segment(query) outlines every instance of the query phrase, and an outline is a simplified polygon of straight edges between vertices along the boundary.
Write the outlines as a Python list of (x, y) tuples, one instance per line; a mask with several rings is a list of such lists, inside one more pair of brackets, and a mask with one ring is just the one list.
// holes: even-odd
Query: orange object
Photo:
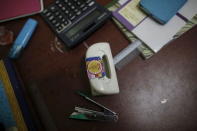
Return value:
[(0, 27), (0, 45), (8, 45), (12, 43), (13, 41), (13, 32), (9, 30), (8, 30), (4, 27)]

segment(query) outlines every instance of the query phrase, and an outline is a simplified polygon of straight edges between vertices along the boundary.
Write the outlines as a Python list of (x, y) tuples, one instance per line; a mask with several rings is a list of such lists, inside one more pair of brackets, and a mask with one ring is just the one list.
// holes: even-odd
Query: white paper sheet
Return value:
[(128, 1), (129, 0), (120, 0), (117, 2), (121, 5), (122, 5)]
[(185, 4), (178, 12), (189, 20), (192, 19), (193, 16), (197, 14), (197, 0), (188, 0)]
[(174, 34), (175, 34), (187, 23), (180, 18), (181, 17), (175, 16), (166, 24), (164, 25), (159, 24), (150, 18), (147, 18), (134, 29), (132, 31), (135, 35), (150, 47), (155, 53), (159, 51), (163, 46), (173, 39)]

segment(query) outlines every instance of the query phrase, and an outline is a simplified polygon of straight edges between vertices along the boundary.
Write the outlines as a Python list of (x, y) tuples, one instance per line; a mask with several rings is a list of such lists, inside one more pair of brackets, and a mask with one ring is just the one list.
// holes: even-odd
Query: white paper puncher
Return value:
[(97, 43), (89, 47), (86, 53), (86, 63), (87, 73), (89, 78), (91, 89), (92, 95), (96, 96), (97, 95), (106, 95), (115, 94), (119, 93), (119, 88), (116, 74), (115, 67), (113, 62), (113, 58), (111, 52), (111, 50), (109, 44), (105, 42), (100, 42), (102, 43)]

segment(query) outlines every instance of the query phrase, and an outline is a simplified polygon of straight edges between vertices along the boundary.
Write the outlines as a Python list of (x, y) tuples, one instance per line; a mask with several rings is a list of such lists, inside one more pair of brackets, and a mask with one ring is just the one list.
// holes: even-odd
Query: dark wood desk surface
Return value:
[[(119, 114), (119, 119), (117, 123), (87, 122), (68, 119), (68, 116), (73, 112), (74, 106), (78, 105), (91, 108), (91, 104), (76, 94), (75, 92), (80, 90), (89, 92), (90, 88), (85, 69), (85, 65), (84, 56), (87, 49), (83, 43), (72, 50), (61, 52), (56, 48), (54, 43), (56, 36), (39, 15), (31, 16), (40, 22), (38, 27), (28, 46), (19, 59), (15, 60), (15, 63), (21, 76), (25, 86), (29, 86), (30, 83), (34, 83), (39, 88), (51, 115), (56, 125), (60, 131), (110, 131), (129, 131), (133, 130), (138, 131), (193, 131), (197, 130), (197, 53), (197, 26), (164, 48), (150, 59), (146, 61), (138, 57), (131, 62), (121, 70), (117, 71), (117, 75), (119, 83), (120, 91), (118, 95), (94, 97), (95, 100), (105, 105)], [(124, 37), (112, 21), (108, 21), (105, 25), (85, 41), (89, 45), (98, 42), (106, 41), (110, 43), (113, 55), (115, 55), (129, 43)], [(2, 23), (0, 25), (5, 27), (13, 31), (16, 37), (25, 22), (28, 18), (23, 18), (13, 21)], [(5, 56), (8, 51), (10, 46), (0, 48), (1, 56)], [(98, 0), (101, 4), (105, 4), (110, 0)], [(53, 0), (44, 1), (46, 6)], [(166, 99), (166, 104), (161, 102)], [(27, 100), (30, 97), (26, 94)]]

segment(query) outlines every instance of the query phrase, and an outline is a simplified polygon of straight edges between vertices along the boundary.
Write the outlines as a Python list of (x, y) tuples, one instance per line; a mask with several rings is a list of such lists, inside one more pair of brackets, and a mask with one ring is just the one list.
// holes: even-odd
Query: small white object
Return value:
[(100, 78), (92, 78), (94, 79), (89, 78), (92, 94), (92, 95), (96, 96), (97, 95), (106, 95), (115, 94), (119, 93), (119, 88), (116, 73), (113, 61), (113, 56), (112, 58), (111, 50), (109, 44), (105, 42), (100, 42), (102, 43), (96, 43), (89, 47), (86, 53), (86, 58), (96, 57), (100, 57), (103, 61), (104, 65), (106, 65), (105, 68), (107, 74), (107, 72), (109, 73)]
[(161, 102), (161, 104), (165, 104), (168, 100), (169, 99), (163, 99)]
[(175, 15), (169, 22), (164, 25), (162, 25), (156, 22), (150, 18), (149, 17), (147, 18), (136, 27), (132, 30), (132, 32), (156, 53), (164, 46), (172, 40), (173, 40), (173, 37), (186, 23), (183, 19)]
[(128, 0), (120, 0), (117, 2), (121, 5), (125, 4)]

